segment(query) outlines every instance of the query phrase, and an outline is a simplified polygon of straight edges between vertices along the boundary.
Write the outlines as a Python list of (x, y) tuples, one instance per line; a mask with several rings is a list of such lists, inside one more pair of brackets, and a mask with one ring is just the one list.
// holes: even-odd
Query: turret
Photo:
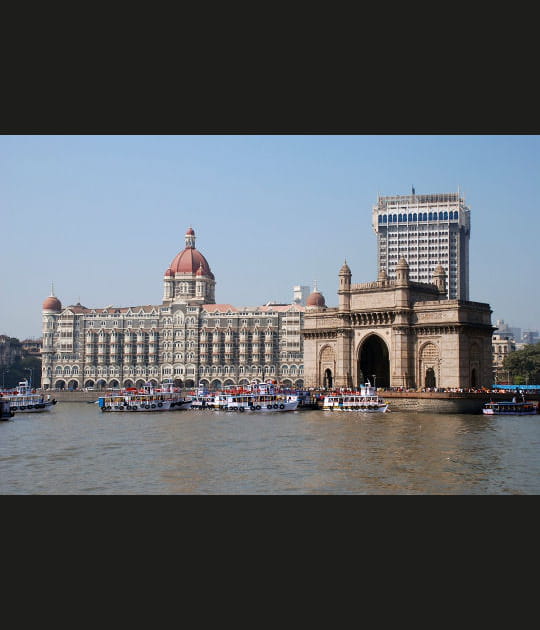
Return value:
[(437, 287), (439, 291), (441, 299), (447, 297), (447, 288), (446, 284), (447, 276), (445, 271), (443, 267), (439, 264), (436, 268), (433, 273), (433, 282)]
[(345, 259), (345, 261), (339, 272), (339, 288), (338, 292), (339, 298), (339, 310), (350, 310), (350, 300), (351, 278), (351, 271)]
[(405, 307), (409, 306), (409, 289), (410, 285), (409, 278), (409, 267), (404, 257), (401, 257), (396, 267), (396, 278), (395, 282), (396, 292), (396, 307)]
[(403, 286), (409, 286), (409, 267), (404, 257), (401, 257), (396, 267), (396, 286), (400, 287)]

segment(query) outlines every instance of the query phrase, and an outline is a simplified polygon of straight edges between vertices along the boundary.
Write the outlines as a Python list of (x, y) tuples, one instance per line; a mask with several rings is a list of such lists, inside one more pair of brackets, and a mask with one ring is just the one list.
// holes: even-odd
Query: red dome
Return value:
[(205, 275), (211, 275), (210, 267), (204, 256), (199, 251), (192, 247), (188, 247), (178, 254), (171, 263), (170, 268), (173, 273), (191, 273), (195, 274), (198, 270), (201, 266), (204, 274)]
[(61, 310), (61, 303), (59, 299), (54, 296), (50, 296), (46, 298), (46, 299), (43, 303), (42, 309), (44, 310), (59, 311)]
[(175, 275), (171, 268), (168, 268), (165, 273), (166, 278), (167, 277)]
[(325, 307), (325, 299), (323, 295), (317, 290), (313, 291), (308, 297), (306, 301), (306, 306), (310, 306)]
[(186, 232), (186, 235), (193, 235), (194, 237), (195, 233), (192, 227), (189, 227)]

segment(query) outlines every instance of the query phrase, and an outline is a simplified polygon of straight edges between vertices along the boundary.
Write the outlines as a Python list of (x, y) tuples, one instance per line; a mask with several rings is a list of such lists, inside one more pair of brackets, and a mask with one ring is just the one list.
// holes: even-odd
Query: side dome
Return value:
[(306, 306), (324, 307), (326, 306), (324, 297), (316, 288), (308, 297), (306, 301)]
[(59, 312), (62, 308), (60, 300), (56, 296), (52, 295), (45, 299), (42, 306), (42, 310), (46, 311), (50, 311)]

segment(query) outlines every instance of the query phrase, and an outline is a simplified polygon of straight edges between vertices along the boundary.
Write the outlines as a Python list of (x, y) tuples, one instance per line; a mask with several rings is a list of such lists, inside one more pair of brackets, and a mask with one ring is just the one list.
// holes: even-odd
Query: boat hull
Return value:
[(388, 410), (388, 404), (375, 407), (341, 407), (323, 406), (323, 411), (342, 412), (365, 413), (386, 413)]
[(537, 415), (537, 410), (517, 411), (512, 411), (504, 410), (498, 411), (491, 409), (483, 409), (483, 415), (509, 415), (513, 416), (532, 415)]
[(57, 403), (55, 402), (49, 401), (47, 402), (31, 404), (19, 404), (11, 402), (10, 406), (10, 410), (14, 413), (36, 413), (48, 411)]
[(136, 412), (141, 413), (169, 411), (176, 411), (188, 409), (191, 405), (191, 401), (161, 401), (159, 402), (140, 402), (129, 404), (123, 403), (109, 404), (104, 404), (100, 407), (102, 412), (107, 413), (131, 413)]
[(289, 402), (286, 402), (250, 405), (239, 403), (238, 404), (232, 403), (227, 406), (226, 410), (236, 412), (261, 413), (277, 413), (297, 410), (298, 405), (298, 401), (293, 401)]

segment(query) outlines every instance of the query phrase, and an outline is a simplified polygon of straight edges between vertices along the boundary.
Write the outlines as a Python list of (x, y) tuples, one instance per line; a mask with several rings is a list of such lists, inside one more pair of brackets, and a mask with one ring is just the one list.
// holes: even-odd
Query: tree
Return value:
[(509, 371), (513, 382), (517, 384), (540, 384), (540, 341), (539, 343), (526, 345), (522, 350), (516, 351), (511, 353), (506, 356), (503, 365), (504, 369)]
[(31, 355), (26, 353), (22, 348), (19, 339), (15, 338), (8, 338), (7, 342), (12, 346), (14, 350), (13, 354), (16, 358), (12, 358), (11, 362), (2, 367), (2, 382), (0, 382), (0, 386), (4, 385), (7, 388), (11, 388), (16, 387), (19, 382), (26, 379), (32, 380), (32, 386), (37, 388), (41, 386), (41, 377), (42, 361), (40, 356)]

